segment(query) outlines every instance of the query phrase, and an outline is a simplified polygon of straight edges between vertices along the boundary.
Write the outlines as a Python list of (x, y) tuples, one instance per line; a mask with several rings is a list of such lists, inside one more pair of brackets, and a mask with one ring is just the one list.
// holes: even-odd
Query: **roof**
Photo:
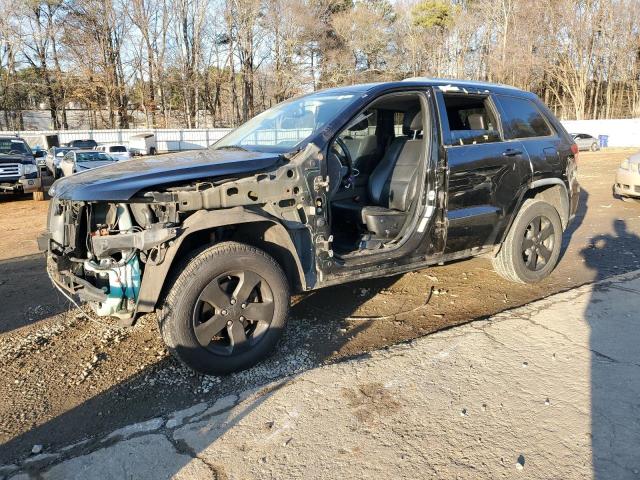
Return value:
[(518, 94), (525, 96), (531, 96), (535, 95), (512, 86), (494, 83), (468, 80), (442, 79), (423, 77), (413, 77), (398, 81), (350, 85), (346, 86), (336, 87), (324, 90), (324, 92), (341, 93), (369, 93), (378, 92), (390, 89), (412, 87), (420, 87), (429, 86), (440, 87), (444, 90), (447, 87), (449, 92), (459, 90), (466, 91), (470, 90), (477, 91), (488, 91), (493, 93)]

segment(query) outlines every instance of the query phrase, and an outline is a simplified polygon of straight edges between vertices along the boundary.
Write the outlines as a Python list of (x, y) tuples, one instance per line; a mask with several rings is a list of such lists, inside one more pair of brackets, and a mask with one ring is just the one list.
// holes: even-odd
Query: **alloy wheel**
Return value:
[(223, 273), (214, 278), (201, 292), (196, 302), (192, 317), (194, 333), (199, 344), (216, 354), (228, 356), (237, 354), (247, 350), (256, 345), (268, 329), (273, 319), (274, 311), (273, 294), (267, 282), (255, 272), (244, 270)]
[(555, 241), (554, 228), (552, 223), (546, 216), (536, 216), (527, 226), (522, 243), (522, 255), (526, 268), (532, 271), (537, 271), (541, 270), (547, 265), (551, 258), (555, 245)]

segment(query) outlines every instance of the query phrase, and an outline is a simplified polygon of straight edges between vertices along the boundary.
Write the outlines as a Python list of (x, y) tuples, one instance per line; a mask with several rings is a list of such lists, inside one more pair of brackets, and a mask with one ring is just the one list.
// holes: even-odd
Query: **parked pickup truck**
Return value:
[(7, 193), (33, 193), (35, 200), (42, 200), (44, 197), (41, 187), (41, 182), (39, 170), (33, 153), (28, 144), (22, 138), (15, 136), (0, 136), (0, 192)]
[(480, 255), (490, 258), (497, 273), (514, 282), (539, 282), (551, 273), (559, 259), (563, 234), (578, 208), (579, 187), (576, 178), (577, 145), (536, 95), (506, 86), (482, 83), (413, 79), (408, 81), (352, 86), (321, 91), (284, 102), (248, 121), (206, 150), (185, 152), (118, 163), (58, 180), (53, 186), (47, 230), (38, 241), (46, 253), (49, 274), (61, 291), (90, 303), (99, 316), (116, 316), (130, 325), (140, 313), (157, 311), (161, 335), (173, 354), (195, 370), (211, 373), (226, 373), (254, 365), (276, 345), (287, 320), (291, 294), (378, 276), (387, 276)]

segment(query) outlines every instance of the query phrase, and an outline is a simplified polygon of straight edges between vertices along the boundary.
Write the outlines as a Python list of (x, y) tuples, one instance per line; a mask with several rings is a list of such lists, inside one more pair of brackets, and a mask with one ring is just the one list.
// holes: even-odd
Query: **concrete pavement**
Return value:
[(199, 404), (170, 416), (123, 428), (102, 439), (94, 439), (58, 452), (44, 452), (29, 458), (23, 465), (0, 467), (0, 474), (16, 479), (131, 478), (423, 478), (640, 479), (640, 270), (553, 296), (504, 313), (345, 362), (317, 368), (255, 390), (222, 398), (211, 404)]

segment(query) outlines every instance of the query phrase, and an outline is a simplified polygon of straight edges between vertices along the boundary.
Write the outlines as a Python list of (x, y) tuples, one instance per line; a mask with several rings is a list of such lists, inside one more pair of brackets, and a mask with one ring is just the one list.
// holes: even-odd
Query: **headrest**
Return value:
[(469, 129), (474, 130), (486, 130), (483, 114), (472, 114), (468, 116)]
[(365, 118), (365, 119), (352, 126), (347, 130), (351, 131), (361, 131), (365, 130), (369, 127), (368, 118)]
[(403, 120), (403, 133), (408, 136), (411, 132), (415, 132), (423, 130), (421, 110), (420, 108), (414, 108), (405, 112)]

